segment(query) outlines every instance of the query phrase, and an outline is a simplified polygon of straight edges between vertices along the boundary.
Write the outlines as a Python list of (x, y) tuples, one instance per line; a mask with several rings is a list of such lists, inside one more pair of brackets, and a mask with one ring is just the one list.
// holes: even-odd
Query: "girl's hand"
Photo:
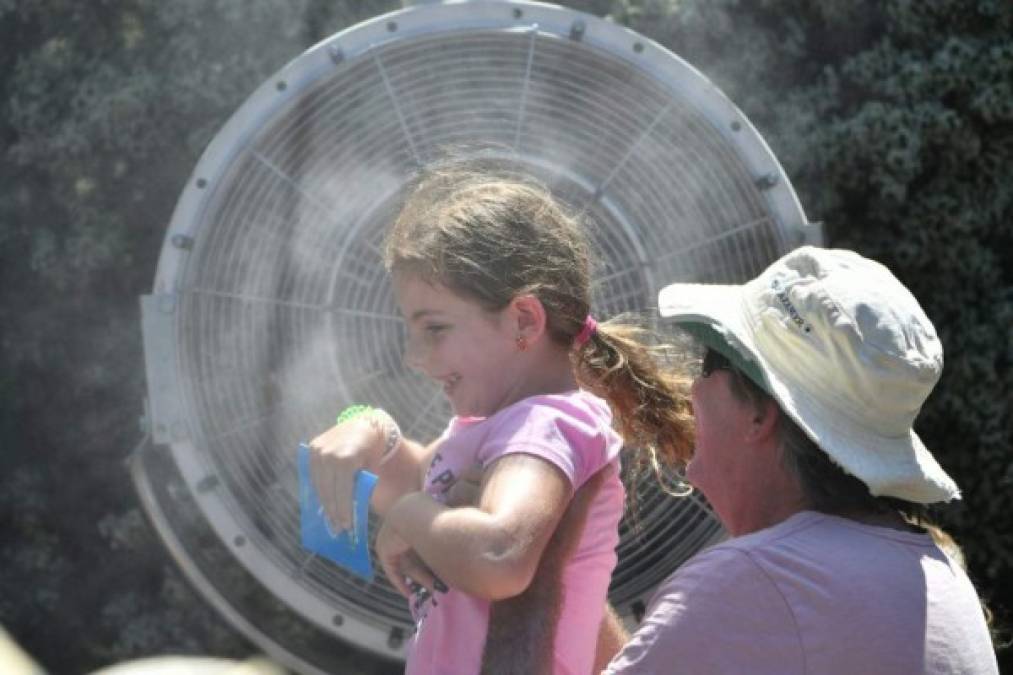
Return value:
[(374, 549), (387, 577), (400, 593), (410, 599), (414, 585), (421, 586), (431, 594), (435, 591), (446, 592), (447, 588), (433, 573), (412, 548), (396, 531), (388, 521), (384, 521), (376, 537)]
[(310, 455), (310, 473), (313, 484), (331, 527), (335, 530), (350, 530), (353, 525), (353, 512), (354, 478), (357, 471), (370, 466), (381, 454), (385, 440), (381, 432), (367, 420), (360, 416), (337, 425), (315, 438), (309, 443)]

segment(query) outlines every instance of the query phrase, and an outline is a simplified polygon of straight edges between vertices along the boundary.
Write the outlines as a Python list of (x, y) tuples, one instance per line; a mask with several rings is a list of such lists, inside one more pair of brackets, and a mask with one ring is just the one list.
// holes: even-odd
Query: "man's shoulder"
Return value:
[(744, 552), (771, 547), (775, 547), (787, 541), (789, 542), (799, 538), (822, 537), (835, 526), (834, 519), (824, 514), (812, 511), (801, 511), (778, 523), (754, 532), (725, 540), (720, 545), (727, 548), (734, 549)]
[(654, 596), (656, 605), (671, 601), (681, 606), (685, 605), (688, 612), (708, 614), (735, 611), (736, 606), (754, 606), (758, 603), (776, 602), (778, 598), (770, 576), (759, 562), (750, 547), (741, 547), (731, 539), (714, 545), (700, 552), (684, 563), (657, 588)]
[(821, 514), (804, 512), (774, 526), (752, 533), (728, 539), (701, 551), (687, 561), (658, 588), (658, 596), (666, 593), (691, 594), (696, 598), (708, 599), (715, 604), (727, 603), (731, 605), (765, 603), (784, 604), (781, 586), (782, 578), (798, 567), (820, 566), (820, 548), (827, 537), (831, 537), (834, 524)]
[(735, 672), (793, 673), (802, 671), (801, 649), (794, 617), (774, 583), (748, 552), (729, 540), (704, 550), (685, 563), (657, 589), (644, 620), (621, 653), (610, 666), (608, 673)]

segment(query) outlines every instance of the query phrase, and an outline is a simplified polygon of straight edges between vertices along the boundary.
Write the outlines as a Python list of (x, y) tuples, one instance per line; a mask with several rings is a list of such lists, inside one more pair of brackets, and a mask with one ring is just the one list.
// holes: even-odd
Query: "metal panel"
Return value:
[(148, 387), (148, 425), (154, 442), (164, 444), (188, 439), (188, 433), (182, 406), (177, 370), (177, 354), (174, 327), (177, 297), (173, 294), (142, 295), (141, 302), (142, 330), (145, 362)]

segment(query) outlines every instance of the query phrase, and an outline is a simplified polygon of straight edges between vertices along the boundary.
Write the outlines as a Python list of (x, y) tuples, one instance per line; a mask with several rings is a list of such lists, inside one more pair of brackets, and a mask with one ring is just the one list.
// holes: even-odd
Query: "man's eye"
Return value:
[(449, 327), (445, 325), (437, 325), (429, 325), (425, 327), (426, 331), (431, 334), (437, 334), (447, 329)]

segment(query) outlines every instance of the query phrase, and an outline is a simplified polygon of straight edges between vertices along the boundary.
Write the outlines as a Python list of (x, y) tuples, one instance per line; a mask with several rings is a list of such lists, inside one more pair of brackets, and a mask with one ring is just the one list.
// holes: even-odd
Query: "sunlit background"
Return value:
[[(138, 296), (151, 293), (156, 264), (174, 207), (206, 145), (241, 103), (272, 74), (316, 42), (402, 3), (316, 1), (39, 3), (0, 0), (0, 80), (3, 90), (0, 199), (0, 437), (3, 443), (0, 476), (0, 625), (50, 672), (86, 672), (121, 661), (159, 654), (184, 653), (244, 658), (256, 651), (187, 584), (144, 517), (127, 470), (127, 459), (143, 438), (146, 393)], [(857, 249), (888, 264), (914, 290), (940, 331), (947, 353), (944, 378), (917, 423), (919, 432), (964, 490), (965, 500), (937, 514), (963, 546), (972, 577), (1000, 624), (1009, 622), (1013, 538), (1010, 363), (1013, 302), (1010, 255), (1013, 185), (1013, 8), (998, 2), (762, 2), (567, 2), (571, 7), (620, 22), (673, 50), (711, 78), (755, 124), (785, 168), (810, 219), (821, 221), (829, 244)], [(348, 672), (391, 669), (349, 648)], [(276, 611), (265, 598), (263, 613)]]

